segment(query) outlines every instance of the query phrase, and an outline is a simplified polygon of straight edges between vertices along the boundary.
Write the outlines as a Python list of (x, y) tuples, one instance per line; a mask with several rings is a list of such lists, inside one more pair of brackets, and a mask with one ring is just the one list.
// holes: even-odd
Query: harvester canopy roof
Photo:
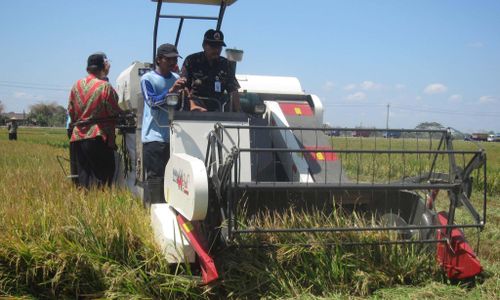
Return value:
[[(213, 5), (217, 5), (218, 7), (221, 3), (221, 0), (162, 0), (162, 2), (176, 3), (193, 4)], [(226, 0), (226, 5), (229, 6), (236, 2), (238, 0)], [(151, 0), (154, 2), (158, 2), (158, 0)]]

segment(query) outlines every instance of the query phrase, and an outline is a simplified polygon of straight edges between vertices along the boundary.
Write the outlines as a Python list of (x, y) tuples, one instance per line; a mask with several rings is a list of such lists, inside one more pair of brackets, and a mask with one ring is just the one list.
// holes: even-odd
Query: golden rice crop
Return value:
[[(485, 277), (474, 287), (465, 288), (447, 283), (437, 272), (432, 252), (422, 252), (422, 247), (394, 246), (336, 246), (336, 239), (365, 240), (392, 239), (391, 235), (386, 233), (369, 234), (362, 236), (291, 235), (260, 237), (249, 236), (247, 242), (257, 238), (284, 244), (278, 248), (261, 249), (229, 247), (216, 257), (222, 279), (210, 287), (198, 286), (199, 278), (190, 266), (169, 266), (154, 243), (147, 213), (138, 199), (125, 190), (113, 189), (83, 191), (75, 188), (65, 179), (56, 159), (57, 155), (67, 157), (67, 140), (63, 129), (20, 129), (18, 142), (8, 142), (4, 133), (0, 139), (0, 297), (73, 298), (97, 298), (186, 299), (231, 298), (235, 299), (316, 297), (339, 298), (366, 295), (385, 298), (445, 298), (449, 295), (482, 299), (494, 299), (500, 292), (500, 252), (495, 245), (499, 242), (500, 206), (498, 202), (498, 177), (500, 144), (485, 144), (488, 155), (488, 182), (493, 181), (487, 227), (483, 233), (481, 254), (486, 270)], [(349, 217), (338, 211), (329, 216), (317, 211), (312, 215), (302, 215), (290, 210), (277, 216), (262, 216), (248, 221), (248, 226), (300, 226), (372, 225), (374, 221), (354, 215)], [(350, 176), (357, 173), (354, 157), (352, 162), (345, 161)], [(362, 163), (366, 176), (363, 180), (371, 179), (373, 169)], [(294, 246), (291, 242), (306, 242), (316, 246), (308, 247)], [(389, 168), (386, 161), (379, 161), (374, 169)], [(403, 171), (396, 164), (393, 171), (396, 179)], [(416, 159), (406, 157), (409, 167)], [(480, 201), (480, 195), (473, 194), (473, 201)], [(364, 147), (374, 143), (366, 138)], [(418, 162), (413, 168), (418, 171)]]

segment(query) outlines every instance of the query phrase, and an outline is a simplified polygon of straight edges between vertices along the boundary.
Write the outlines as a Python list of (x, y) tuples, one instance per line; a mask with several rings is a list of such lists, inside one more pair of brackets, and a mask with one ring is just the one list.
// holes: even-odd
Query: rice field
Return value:
[[(225, 249), (217, 258), (222, 280), (210, 286), (202, 286), (196, 266), (185, 265), (173, 266), (168, 265), (153, 241), (148, 214), (142, 207), (142, 203), (127, 191), (118, 189), (84, 191), (74, 188), (64, 176), (56, 157), (68, 157), (68, 145), (64, 129), (20, 128), (18, 142), (8, 142), (6, 130), (0, 137), (0, 297), (27, 299), (102, 298), (119, 299), (253, 299), (257, 298), (346, 299), (421, 299), (498, 299), (500, 292), (500, 228), (499, 180), (500, 168), (500, 143), (482, 143), (488, 157), (487, 173), (488, 191), (487, 225), (481, 236), (480, 258), (485, 268), (484, 274), (474, 282), (462, 283), (448, 282), (436, 266), (433, 255), (421, 248), (400, 246), (340, 247), (323, 247), (329, 240), (323, 235), (306, 237), (319, 246), (306, 248), (286, 245), (276, 249)], [(274, 226), (273, 222), (311, 226), (333, 223), (332, 225), (366, 222), (347, 218), (341, 213), (327, 215), (317, 212), (313, 215), (299, 216), (290, 211), (277, 218), (256, 219), (254, 225)], [(376, 161), (366, 156), (365, 170), (357, 171), (355, 159), (345, 162), (351, 176), (364, 173), (360, 180), (370, 180), (372, 173), (384, 168), (393, 168), (394, 179), (407, 171), (400, 168), (401, 164), (389, 166), (388, 161)], [(335, 141), (338, 147), (375, 147), (375, 140), (368, 139), (349, 139), (349, 146), (342, 140)], [(418, 172), (423, 161), (414, 157), (405, 157), (414, 172)], [(279, 242), (302, 241), (306, 238), (301, 236), (284, 237)], [(392, 238), (387, 236), (366, 235), (357, 238), (366, 240)], [(456, 141), (455, 148), (472, 149), (468, 143)], [(386, 147), (389, 141), (379, 139), (376, 147)], [(473, 193), (473, 201), (479, 203), (482, 195)], [(475, 235), (468, 235), (474, 247)], [(397, 141), (392, 141), (391, 147), (398, 147)]]

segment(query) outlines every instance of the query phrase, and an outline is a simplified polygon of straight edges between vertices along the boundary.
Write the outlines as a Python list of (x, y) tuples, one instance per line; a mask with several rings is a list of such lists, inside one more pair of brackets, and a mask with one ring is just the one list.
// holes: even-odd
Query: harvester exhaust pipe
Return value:
[[(236, 67), (237, 63), (242, 61), (243, 55), (243, 50), (229, 48), (225, 50), (226, 52), (226, 56), (229, 62), (230, 73), (234, 75), (236, 74)], [(232, 98), (230, 107), (232, 108)]]
[(232, 74), (236, 74), (236, 67), (237, 63), (242, 61), (243, 55), (243, 50), (233, 49), (229, 48), (225, 50), (226, 52), (226, 56), (229, 62), (230, 67), (230, 71)]

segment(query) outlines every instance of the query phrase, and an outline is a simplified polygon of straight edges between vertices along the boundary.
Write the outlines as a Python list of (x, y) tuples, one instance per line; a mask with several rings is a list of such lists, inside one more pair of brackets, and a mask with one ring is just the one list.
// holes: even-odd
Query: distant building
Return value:
[(3, 125), (4, 125), (10, 120), (15, 119), (18, 124), (21, 125), (25, 125), (27, 122), (27, 115), (26, 113), (22, 113), (8, 112), (10, 113), (5, 113), (1, 114), (0, 122), (3, 122), (2, 126)]

